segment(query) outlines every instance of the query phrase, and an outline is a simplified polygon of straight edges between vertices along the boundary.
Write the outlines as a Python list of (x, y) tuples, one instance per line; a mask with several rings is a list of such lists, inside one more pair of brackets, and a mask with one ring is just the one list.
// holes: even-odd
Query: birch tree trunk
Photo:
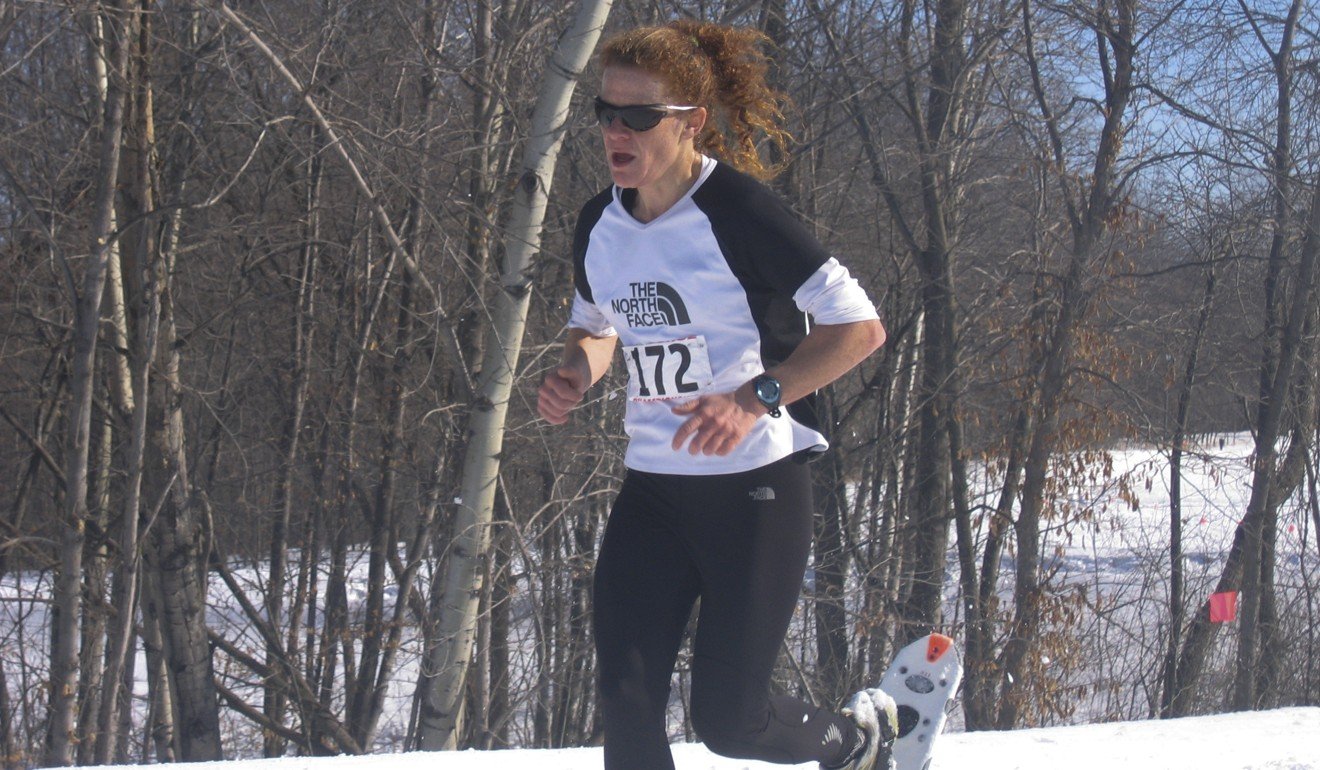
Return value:
[(154, 598), (168, 667), (180, 761), (205, 761), (222, 759), (218, 696), (206, 623), (207, 570), (211, 547), (209, 522), (211, 518), (204, 491), (193, 488), (186, 445), (180, 353), (173, 286), (178, 225), (177, 216), (162, 241), (155, 278), (161, 294), (161, 320), (156, 367), (160, 374), (151, 394), (153, 449), (161, 457), (156, 469), (147, 475), (148, 487), (166, 501), (148, 537), (146, 563), (154, 573), (159, 590)]
[[(127, 739), (120, 731), (125, 711), (129, 710), (130, 691), (126, 689), (124, 672), (132, 666), (139, 584), (139, 522), (148, 425), (147, 391), (159, 320), (159, 298), (150, 264), (154, 224), (146, 219), (126, 229), (123, 249), (112, 255), (108, 293), (112, 305), (110, 331), (115, 350), (126, 350), (110, 379), (119, 410), (127, 420), (128, 437), (124, 460), (123, 499), (118, 544), (119, 563), (116, 568), (111, 604), (117, 614), (107, 634), (104, 686), (101, 691), (94, 755), (96, 764), (111, 764)], [(122, 192), (133, 217), (149, 209), (153, 145), (151, 88), (147, 55), (150, 25), (148, 20), (135, 40), (133, 57), (134, 79), (128, 133), (123, 163), (128, 180)], [(127, 302), (133, 302), (134, 334), (129, 334)]]
[(60, 557), (54, 595), (56, 617), (51, 655), (50, 714), (44, 765), (72, 765), (76, 743), (75, 719), (80, 663), (81, 575), (86, 523), (91, 420), (98, 328), (111, 244), (126, 96), (125, 72), (133, 22), (119, 4), (111, 4), (112, 25), (122, 26), (120, 43), (107, 45), (111, 71), (107, 80), (107, 95), (102, 113), (97, 182), (90, 230), (93, 240), (76, 309), (70, 361), (70, 399), (64, 472), (66, 480), (60, 541)]
[(477, 394), (470, 415), (471, 438), (466, 451), (449, 565), (440, 587), (442, 616), (438, 620), (436, 642), (420, 683), (419, 736), (422, 750), (454, 749), (461, 724), (464, 684), (472, 653), (482, 579), (480, 565), (490, 546), (490, 532), (506, 415), (526, 321), (531, 284), (528, 271), (538, 247), (554, 168), (568, 121), (569, 102), (580, 74), (594, 49), (613, 0), (582, 0), (548, 67), (536, 105), (506, 242), (506, 259)]
[(164, 646), (160, 628), (160, 620), (155, 610), (157, 603), (153, 600), (160, 592), (156, 573), (151, 570), (143, 570), (141, 576), (141, 592), (143, 639), (148, 687), (148, 711), (143, 730), (144, 758), (154, 756), (155, 762), (162, 764), (175, 762), (178, 757), (175, 737), (174, 710), (167, 665), (162, 651)]

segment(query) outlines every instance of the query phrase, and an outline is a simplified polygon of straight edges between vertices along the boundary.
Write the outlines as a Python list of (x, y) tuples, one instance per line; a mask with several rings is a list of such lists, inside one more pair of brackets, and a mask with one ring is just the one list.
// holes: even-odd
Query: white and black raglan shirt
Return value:
[(673, 406), (703, 395), (732, 392), (753, 377), (787, 358), (808, 331), (808, 316), (817, 324), (842, 324), (878, 318), (875, 308), (850, 273), (831, 257), (778, 196), (756, 180), (726, 165), (705, 157), (701, 175), (687, 195), (654, 221), (641, 223), (628, 211), (637, 191), (611, 187), (587, 202), (579, 216), (573, 244), (575, 296), (569, 325), (599, 337), (618, 335), (629, 376), (625, 429), (630, 439), (625, 458), (626, 467), (652, 473), (703, 475), (741, 472), (766, 465), (800, 450), (822, 451), (828, 446), (809, 398), (787, 406), (780, 418), (762, 416), (741, 443), (727, 456), (690, 455), (685, 445), (675, 452), (670, 442), (686, 417), (672, 413)]

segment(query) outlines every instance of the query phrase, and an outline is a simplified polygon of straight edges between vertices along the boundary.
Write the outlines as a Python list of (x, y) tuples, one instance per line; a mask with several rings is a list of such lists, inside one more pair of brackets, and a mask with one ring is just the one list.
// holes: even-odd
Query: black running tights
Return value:
[(701, 600), (693, 647), (690, 718), (707, 747), (721, 755), (780, 763), (836, 762), (857, 735), (851, 720), (794, 698), (770, 694), (771, 674), (800, 592), (812, 534), (810, 470), (793, 456), (749, 472), (712, 476), (663, 475), (629, 471), (609, 518), (595, 573), (594, 620), (605, 735), (605, 770), (673, 770), (666, 728), (671, 678), (683, 634), (695, 602)]

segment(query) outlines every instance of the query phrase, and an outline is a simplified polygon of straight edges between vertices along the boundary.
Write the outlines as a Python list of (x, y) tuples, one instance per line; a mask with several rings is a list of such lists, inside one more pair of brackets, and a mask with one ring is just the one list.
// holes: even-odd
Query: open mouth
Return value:
[(618, 167), (626, 165), (636, 158), (632, 154), (621, 152), (614, 152), (609, 154), (610, 166)]

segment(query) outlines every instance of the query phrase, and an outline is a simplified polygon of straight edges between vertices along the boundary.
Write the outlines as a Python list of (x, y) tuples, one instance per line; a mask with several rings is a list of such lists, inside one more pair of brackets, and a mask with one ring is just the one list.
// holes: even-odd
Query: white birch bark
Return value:
[(419, 687), (419, 744), (423, 750), (454, 749), (461, 729), (463, 692), (477, 628), (482, 579), (480, 566), (488, 550), (507, 409), (526, 322), (530, 289), (528, 270), (538, 250), (553, 172), (568, 120), (569, 103), (579, 77), (595, 47), (613, 0), (581, 0), (570, 26), (558, 42), (537, 100), (510, 223), (505, 238), (506, 256), (476, 397), (469, 415), (470, 438), (464, 460), (461, 490), (447, 570), (437, 590), (441, 597), (436, 640)]
[(64, 471), (66, 482), (59, 552), (60, 556), (54, 594), (58, 620), (52, 643), (49, 717), (44, 764), (49, 766), (72, 765), (77, 737), (76, 713), (80, 664), (82, 560), (86, 524), (91, 417), (95, 383), (96, 345), (114, 222), (114, 198), (118, 176), (125, 101), (123, 74), (126, 69), (127, 45), (116, 46), (108, 58), (113, 66), (108, 95), (103, 108), (95, 199), (89, 228), (93, 241), (76, 307), (70, 361), (70, 399)]

